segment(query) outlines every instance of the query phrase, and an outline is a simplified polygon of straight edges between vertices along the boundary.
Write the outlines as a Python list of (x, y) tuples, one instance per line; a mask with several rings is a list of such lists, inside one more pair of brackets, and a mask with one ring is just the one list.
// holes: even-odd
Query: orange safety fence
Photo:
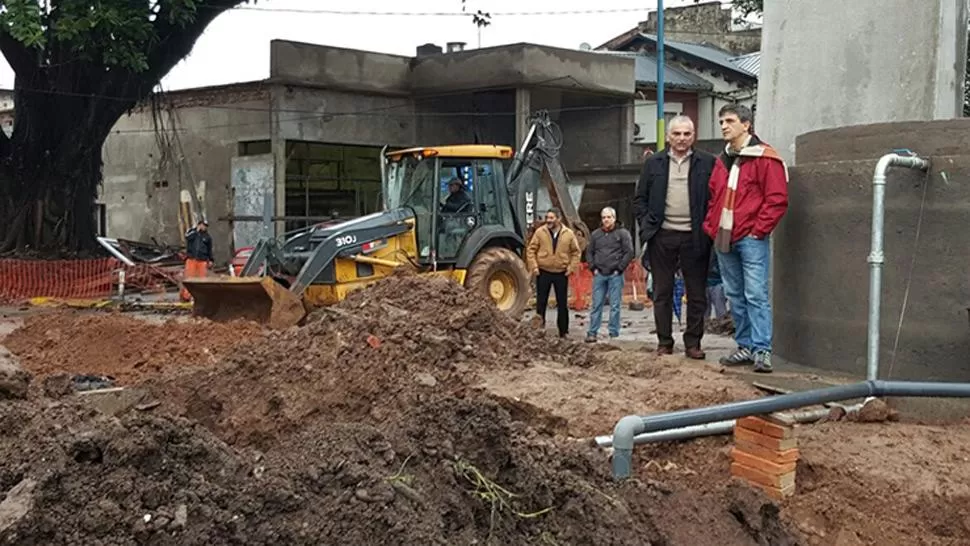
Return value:
[[(569, 281), (570, 298), (569, 307), (574, 310), (587, 310), (592, 306), (593, 276), (586, 263), (582, 263), (578, 272), (570, 276)], [(640, 263), (635, 262), (630, 264), (624, 273), (623, 301), (626, 303), (634, 300), (647, 303), (646, 285), (647, 273)]]
[(124, 271), (126, 289), (141, 290), (161, 290), (165, 285), (178, 284), (177, 277), (164, 269), (148, 264), (138, 264), (127, 266), (112, 257), (99, 259), (47, 260), (0, 259), (0, 301), (16, 301), (39, 297), (82, 299), (101, 298), (109, 296), (116, 290), (120, 271)]

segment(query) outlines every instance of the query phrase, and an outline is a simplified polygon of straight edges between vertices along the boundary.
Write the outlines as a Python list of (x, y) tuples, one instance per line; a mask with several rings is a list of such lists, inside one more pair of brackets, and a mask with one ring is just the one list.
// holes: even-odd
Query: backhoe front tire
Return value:
[(511, 250), (500, 247), (491, 247), (483, 250), (477, 255), (468, 269), (464, 284), (468, 289), (473, 290), (490, 299), (499, 310), (514, 318), (519, 318), (525, 310), (530, 299), (531, 287), (530, 277), (523, 259)]

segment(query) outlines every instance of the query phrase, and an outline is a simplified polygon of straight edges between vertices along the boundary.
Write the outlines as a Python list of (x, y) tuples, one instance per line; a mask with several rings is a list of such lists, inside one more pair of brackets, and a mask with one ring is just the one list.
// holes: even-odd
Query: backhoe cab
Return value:
[(334, 225), (312, 227), (292, 234), (282, 242), (272, 239), (259, 241), (238, 278), (185, 279), (184, 284), (194, 298), (195, 314), (216, 319), (247, 318), (281, 328), (301, 322), (307, 308), (341, 302), (349, 293), (385, 277), (401, 266), (421, 273), (448, 277), (490, 298), (500, 310), (516, 317), (522, 314), (530, 299), (531, 281), (524, 260), (524, 246), (536, 222), (535, 197), (544, 173), (548, 173), (547, 185), (552, 202), (563, 210), (565, 222), (576, 230), (582, 245), (589, 233), (567, 191), (565, 173), (558, 161), (558, 146), (550, 136), (551, 122), (543, 112), (533, 120), (532, 128), (517, 155), (510, 146), (470, 145), (413, 148), (382, 153), (382, 174), (385, 211)]

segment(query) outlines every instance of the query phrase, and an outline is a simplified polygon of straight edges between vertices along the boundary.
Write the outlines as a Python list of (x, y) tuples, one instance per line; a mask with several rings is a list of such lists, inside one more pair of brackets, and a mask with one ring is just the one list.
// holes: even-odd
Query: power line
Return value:
[[(308, 15), (384, 17), (466, 17), (473, 18), (478, 14), (474, 12), (448, 11), (389, 11), (367, 10), (342, 10), (309, 8), (263, 8), (241, 5), (227, 11), (240, 11)], [(633, 7), (629, 8), (615, 8), (560, 10), (522, 11), (490, 12), (486, 15), (492, 17), (568, 16), (579, 15), (600, 15), (634, 13), (648, 13), (656, 11), (655, 7)], [(667, 34), (678, 34), (704, 36), (722, 36), (725, 32), (712, 32), (677, 30), (668, 30)]]
[[(294, 8), (262, 8), (250, 6), (236, 6), (229, 11), (246, 11), (270, 13), (286, 13), (312, 15), (317, 14), (321, 15), (411, 17), (473, 17), (477, 13), (456, 11), (389, 11), (367, 10), (349, 10)], [(488, 12), (491, 17), (581, 15), (630, 13), (655, 11), (655, 8), (643, 7), (633, 8), (615, 8), (591, 9), (526, 11)]]

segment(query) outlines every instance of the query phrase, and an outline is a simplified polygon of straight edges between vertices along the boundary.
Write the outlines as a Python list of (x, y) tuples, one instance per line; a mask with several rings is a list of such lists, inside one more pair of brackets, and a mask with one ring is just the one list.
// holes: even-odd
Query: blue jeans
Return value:
[(748, 236), (734, 243), (730, 252), (726, 253), (716, 252), (725, 293), (729, 301), (735, 328), (735, 339), (739, 347), (743, 347), (755, 351), (772, 351), (772, 315), (769, 292), (770, 252), (769, 238), (759, 240)]
[(610, 315), (608, 325), (609, 337), (615, 337), (619, 335), (620, 325), (620, 313), (622, 302), (622, 291), (624, 283), (624, 278), (622, 274), (614, 275), (604, 275), (596, 273), (593, 279), (593, 289), (592, 308), (587, 336), (596, 336), (601, 325), (604, 300), (608, 297), (610, 304)]

